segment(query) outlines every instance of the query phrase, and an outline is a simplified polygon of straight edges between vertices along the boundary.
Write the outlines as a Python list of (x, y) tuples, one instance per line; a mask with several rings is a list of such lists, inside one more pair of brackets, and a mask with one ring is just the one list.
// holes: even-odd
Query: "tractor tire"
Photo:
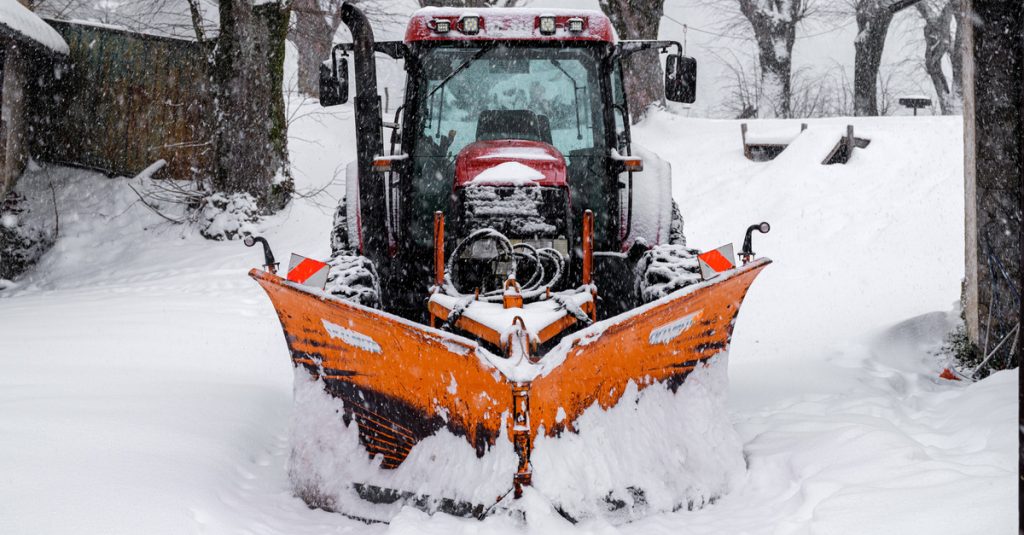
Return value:
[(341, 299), (374, 308), (380, 308), (380, 288), (379, 277), (371, 260), (357, 253), (349, 240), (346, 203), (344, 197), (335, 211), (331, 239), (332, 258), (326, 263), (330, 266), (325, 291)]
[(673, 198), (672, 203), (672, 210), (669, 234), (669, 244), (672, 245), (686, 246), (686, 240), (684, 232), (684, 221), (676, 201)]
[(380, 308), (380, 289), (379, 278), (371, 260), (361, 255), (339, 254), (332, 257), (328, 262), (330, 268), (325, 289), (328, 293), (344, 300), (354, 302), (372, 308)]
[(685, 287), (701, 281), (701, 277), (697, 257), (699, 251), (680, 245), (670, 244), (656, 246), (645, 252), (638, 263), (637, 268), (640, 272), (638, 292), (642, 303), (648, 303), (659, 299)]

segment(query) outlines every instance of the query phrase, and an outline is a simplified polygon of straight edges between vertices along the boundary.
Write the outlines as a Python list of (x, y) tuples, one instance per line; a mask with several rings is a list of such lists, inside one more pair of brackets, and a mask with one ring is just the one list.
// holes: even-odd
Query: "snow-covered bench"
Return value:
[(802, 123), (799, 133), (787, 128), (771, 127), (759, 127), (756, 132), (749, 130), (747, 123), (741, 123), (741, 133), (745, 157), (754, 161), (770, 161), (776, 157), (799, 135), (807, 128), (807, 123)]

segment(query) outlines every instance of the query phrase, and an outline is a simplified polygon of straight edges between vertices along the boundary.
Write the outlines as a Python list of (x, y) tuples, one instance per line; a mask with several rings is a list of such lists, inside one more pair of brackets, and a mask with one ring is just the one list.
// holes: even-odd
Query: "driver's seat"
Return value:
[(476, 141), (489, 141), (511, 139), (530, 140), (550, 143), (550, 126), (544, 129), (541, 121), (533, 111), (521, 110), (485, 110), (481, 112), (477, 122)]

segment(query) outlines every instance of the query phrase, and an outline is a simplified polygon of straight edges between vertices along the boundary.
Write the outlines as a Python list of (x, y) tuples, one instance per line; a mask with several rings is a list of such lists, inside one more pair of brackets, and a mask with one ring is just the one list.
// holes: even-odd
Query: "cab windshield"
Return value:
[(567, 172), (575, 200), (576, 188), (591, 180), (602, 180), (594, 174), (593, 158), (604, 158), (607, 153), (601, 101), (601, 49), (596, 47), (524, 46), (490, 44), (471, 47), (437, 47), (423, 51), (420, 61), (420, 81), (415, 101), (420, 118), (411, 152), (413, 161), (411, 224), (429, 223), (435, 210), (447, 211), (454, 178), (455, 158), (463, 148), (476, 141), (503, 139), (523, 139), (548, 143), (561, 152), (567, 161)]
[[(423, 83), (419, 103), (424, 120), (419, 133), (419, 144), (432, 156), (454, 156), (467, 145), (477, 140), (511, 138), (523, 138), (550, 143), (568, 157), (573, 151), (598, 147), (604, 138), (600, 118), (593, 115), (599, 108), (598, 64), (593, 50), (585, 48), (535, 47), (526, 48), (493, 45), (487, 48), (435, 48), (424, 55), (421, 62)], [(441, 145), (446, 145), (448, 154), (441, 154)]]

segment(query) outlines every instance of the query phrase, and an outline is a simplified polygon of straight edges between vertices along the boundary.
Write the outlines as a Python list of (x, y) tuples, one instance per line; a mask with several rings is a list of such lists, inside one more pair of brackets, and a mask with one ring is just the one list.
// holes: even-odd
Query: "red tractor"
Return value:
[[(768, 232), (767, 223), (749, 227), (738, 267), (730, 246), (699, 255), (685, 247), (681, 217), (672, 200), (668, 164), (632, 145), (622, 60), (639, 51), (670, 51), (665, 66), (665, 97), (677, 102), (694, 102), (696, 65), (673, 41), (619, 41), (607, 17), (596, 11), (517, 9), (423, 9), (412, 16), (403, 42), (376, 42), (366, 16), (347, 2), (341, 10), (354, 42), (336, 46), (320, 73), (321, 103), (327, 107), (348, 101), (349, 55), (354, 58), (357, 161), (349, 167), (346, 198), (337, 209), (327, 287), (307, 283), (323, 264), (304, 262), (281, 278), (264, 239), (267, 269), (251, 272), (275, 305), (296, 370), (296, 411), (289, 471), (297, 493), (309, 504), (365, 519), (386, 521), (403, 506), (480, 517), (505, 509), (531, 487), (568, 519), (607, 514), (619, 519), (703, 504), (728, 490), (729, 474), (743, 468), (742, 451), (723, 409), (725, 357), (742, 299), (768, 259), (753, 260), (751, 231)], [(404, 61), (407, 76), (404, 101), (390, 124), (383, 121), (373, 56), (379, 52)], [(383, 128), (392, 129), (387, 149), (383, 143)]]
[[(414, 320), (425, 318), (423, 290), (432, 281), (433, 227), (434, 212), (441, 211), (448, 219), (447, 248), (481, 228), (496, 229), (515, 244), (526, 244), (537, 250), (553, 249), (567, 261), (557, 287), (578, 283), (582, 263), (579, 231), (585, 209), (594, 212), (594, 281), (603, 291), (599, 317), (609, 317), (643, 303), (642, 286), (671, 281), (658, 272), (645, 282), (637, 265), (646, 249), (661, 244), (685, 245), (681, 217), (672, 198), (669, 166), (654, 155), (633, 149), (621, 66), (626, 57), (642, 50), (677, 50), (666, 61), (665, 92), (668, 100), (693, 103), (696, 89), (696, 61), (681, 55), (677, 41), (618, 41), (608, 18), (598, 12), (554, 10), (423, 10), (412, 16), (403, 42), (376, 42), (366, 19), (354, 8), (347, 8), (345, 18), (355, 42), (336, 46), (321, 74), (321, 103), (328, 107), (348, 100), (348, 54), (355, 56), (355, 105), (358, 159), (348, 177), (348, 194), (338, 210), (333, 243), (337, 262), (364, 266), (364, 270), (344, 272), (345, 284), (332, 285), (341, 296), (355, 298)], [(504, 282), (508, 260), (483, 242), (466, 250), (456, 263), (455, 285), (468, 290), (492, 291)], [(391, 124), (383, 121), (376, 81), (374, 51), (404, 60), (407, 77), (404, 101)], [(386, 149), (380, 132), (391, 128), (390, 146)], [(351, 254), (363, 255), (370, 262), (355, 262)]]

